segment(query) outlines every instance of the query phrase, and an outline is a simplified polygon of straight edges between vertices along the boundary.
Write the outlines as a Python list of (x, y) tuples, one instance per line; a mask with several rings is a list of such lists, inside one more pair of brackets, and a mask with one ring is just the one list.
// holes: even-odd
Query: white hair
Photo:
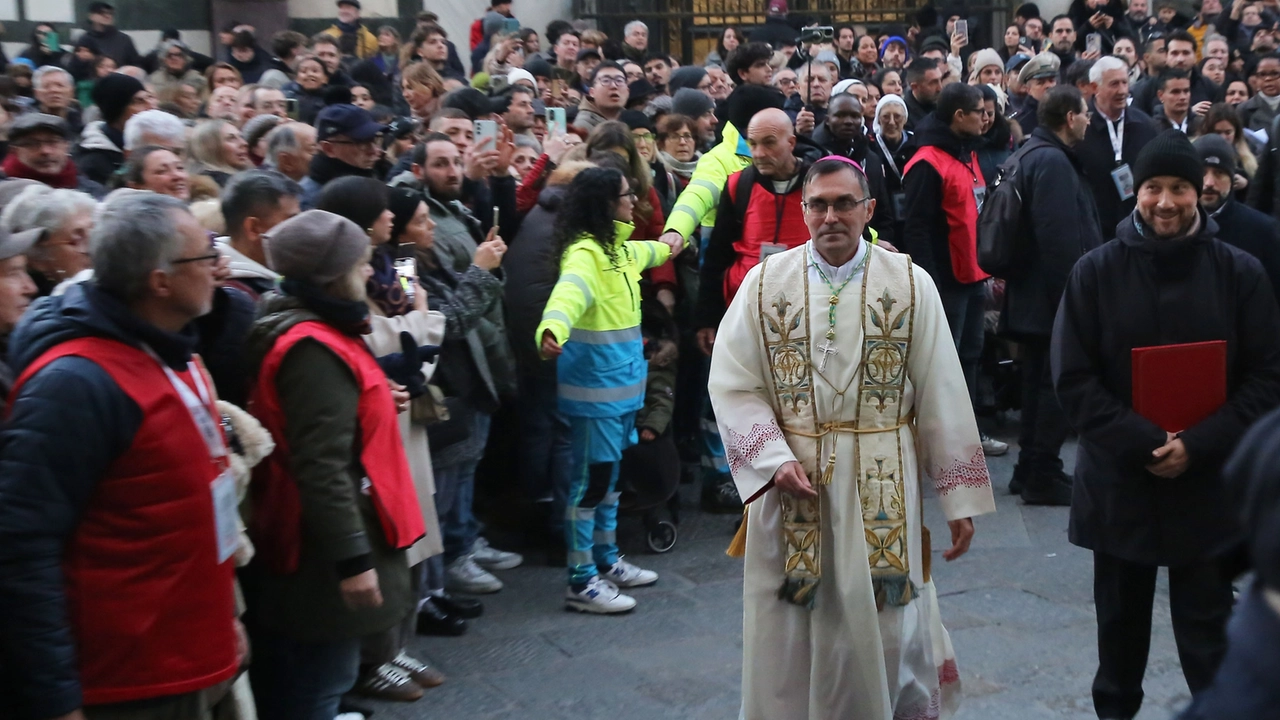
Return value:
[(1112, 55), (1108, 55), (1101, 58), (1093, 64), (1089, 72), (1089, 82), (1096, 84), (1101, 83), (1104, 73), (1115, 70), (1121, 70), (1128, 73), (1129, 68), (1128, 63), (1121, 58)]
[(644, 27), (646, 31), (648, 31), (648, 27), (646, 23), (640, 20), (633, 20), (624, 27), (624, 37), (630, 34), (634, 27)]
[(186, 126), (179, 118), (167, 112), (159, 110), (148, 110), (134, 115), (126, 122), (123, 134), (124, 136), (125, 150), (133, 150), (144, 144), (143, 139), (149, 136), (153, 141), (161, 137), (167, 147), (183, 147), (186, 143)]
[(41, 184), (27, 187), (0, 212), (0, 226), (12, 234), (41, 227), (47, 231), (57, 231), (71, 218), (81, 212), (94, 212), (99, 204), (89, 195), (72, 189), (57, 189)]
[(60, 67), (52, 65), (46, 65), (38, 68), (33, 72), (32, 81), (34, 90), (38, 91), (42, 89), (44, 78), (50, 75), (59, 74), (65, 76), (68, 84), (74, 87), (74, 80), (70, 73), (66, 70)]

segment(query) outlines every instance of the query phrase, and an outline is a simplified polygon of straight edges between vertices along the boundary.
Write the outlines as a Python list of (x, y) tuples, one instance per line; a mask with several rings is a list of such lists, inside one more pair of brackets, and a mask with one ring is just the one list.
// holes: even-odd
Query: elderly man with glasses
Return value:
[(96, 199), (101, 199), (106, 193), (104, 187), (81, 174), (69, 153), (70, 144), (68, 124), (63, 119), (53, 115), (38, 113), (29, 113), (18, 117), (9, 131), (9, 151), (3, 162), (3, 170), (8, 177), (36, 180), (51, 187), (78, 190), (91, 195)]
[(387, 127), (377, 122), (368, 111), (350, 104), (336, 104), (325, 107), (318, 115), (315, 123), (318, 152), (313, 159), (307, 176), (300, 182), (303, 192), (302, 209), (310, 209), (323, 186), (333, 179), (351, 175), (373, 177), (373, 169), (381, 154), (381, 138)]

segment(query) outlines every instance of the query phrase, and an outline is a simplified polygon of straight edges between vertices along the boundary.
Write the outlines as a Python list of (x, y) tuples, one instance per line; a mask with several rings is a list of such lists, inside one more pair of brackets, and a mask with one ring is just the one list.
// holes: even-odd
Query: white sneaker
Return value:
[(1009, 444), (994, 439), (983, 433), (980, 437), (983, 450), (985, 455), (989, 457), (996, 457), (1004, 455), (1009, 451)]
[(503, 588), (503, 582), (475, 563), (471, 555), (466, 555), (459, 558), (448, 565), (445, 572), (445, 590), (472, 594), (481, 594), (496, 593)]
[(522, 555), (512, 552), (502, 551), (491, 547), (486, 539), (482, 537), (478, 537), (472, 547), (472, 557), (476, 564), (487, 570), (493, 571), (498, 570), (509, 570), (522, 564), (523, 560)]
[(575, 592), (572, 587), (566, 588), (566, 608), (582, 612), (604, 614), (616, 614), (630, 611), (635, 607), (636, 601), (631, 597), (620, 593), (616, 587), (598, 577), (593, 577), (582, 592)]
[(620, 555), (618, 560), (609, 571), (602, 573), (603, 577), (613, 585), (619, 588), (630, 588), (647, 586), (655, 584), (658, 580), (658, 573), (635, 566), (625, 561)]

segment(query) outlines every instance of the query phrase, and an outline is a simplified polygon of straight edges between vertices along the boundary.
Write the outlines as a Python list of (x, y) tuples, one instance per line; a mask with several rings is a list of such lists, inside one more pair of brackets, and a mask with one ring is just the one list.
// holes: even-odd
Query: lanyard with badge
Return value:
[[(889, 151), (880, 134), (876, 134), (876, 141), (883, 153), (886, 162), (898, 180), (899, 187), (902, 185), (902, 175), (898, 168), (892, 152)], [(905, 220), (905, 192), (901, 190), (892, 194), (892, 201), (895, 220)]]
[[(187, 409), (208, 450), (210, 458), (217, 461), (228, 455), (219, 424), (214, 418), (212, 398), (201, 371), (194, 361), (188, 362), (188, 369), (199, 394), (195, 392), (166, 364), (159, 357), (150, 347), (143, 346), (145, 350), (158, 364)], [(232, 473), (224, 464), (224, 469), (211, 485), (217, 535), (217, 561), (220, 565), (233, 555), (239, 545), (239, 514), (236, 486)]]
[(1103, 115), (1108, 129), (1116, 166), (1111, 175), (1121, 201), (1126, 201), (1134, 197), (1134, 180), (1132, 171), (1128, 164), (1122, 161), (1122, 155), (1125, 127), (1125, 115), (1122, 111), (1119, 121), (1115, 122)]

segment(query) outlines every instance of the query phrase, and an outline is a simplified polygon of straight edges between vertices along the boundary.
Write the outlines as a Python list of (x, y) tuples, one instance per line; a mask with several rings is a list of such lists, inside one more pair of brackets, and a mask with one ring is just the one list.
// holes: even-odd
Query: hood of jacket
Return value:
[(71, 285), (63, 295), (43, 297), (34, 303), (9, 338), (9, 360), (16, 376), (30, 364), (56, 345), (83, 337), (100, 337), (118, 341), (134, 347), (149, 346), (169, 365), (176, 369), (185, 368), (196, 343), (196, 336), (191, 326), (176, 334), (164, 331), (141, 320), (132, 314), (122, 302), (102, 291), (92, 281)]
[(974, 140), (967, 141), (951, 131), (950, 127), (942, 122), (935, 115), (930, 114), (918, 125), (915, 131), (915, 141), (918, 147), (935, 146), (955, 157), (959, 158), (973, 149)]
[(245, 340), (244, 346), (246, 367), (251, 369), (250, 378), (256, 378), (261, 364), (274, 345), (277, 338), (299, 323), (313, 320), (323, 322), (322, 318), (303, 304), (298, 298), (279, 292), (271, 292), (262, 296), (259, 307), (258, 316)]
[(423, 191), (423, 184), (411, 170), (405, 170), (392, 178), (387, 184), (391, 187), (402, 187), (417, 191)]
[(216, 239), (219, 250), (229, 258), (229, 268), (232, 278), (239, 279), (264, 279), (274, 283), (279, 279), (279, 275), (264, 265), (250, 258), (234, 248), (230, 243), (230, 238), (226, 236), (221, 236)]
[(86, 125), (81, 134), (80, 147), (84, 150), (102, 150), (119, 153), (123, 153), (122, 148), (107, 134), (115, 129), (108, 128), (105, 121), (98, 120)]
[(1078, 172), (1083, 172), (1083, 168), (1077, 155), (1074, 149), (1062, 142), (1060, 138), (1050, 130), (1042, 126), (1038, 126), (1032, 133), (1032, 138), (1036, 138), (1045, 143), (1050, 144), (1063, 152)]
[(561, 185), (554, 186), (549, 184), (540, 193), (538, 197), (537, 204), (545, 211), (553, 214), (557, 212), (561, 206), (566, 192), (565, 186)]

